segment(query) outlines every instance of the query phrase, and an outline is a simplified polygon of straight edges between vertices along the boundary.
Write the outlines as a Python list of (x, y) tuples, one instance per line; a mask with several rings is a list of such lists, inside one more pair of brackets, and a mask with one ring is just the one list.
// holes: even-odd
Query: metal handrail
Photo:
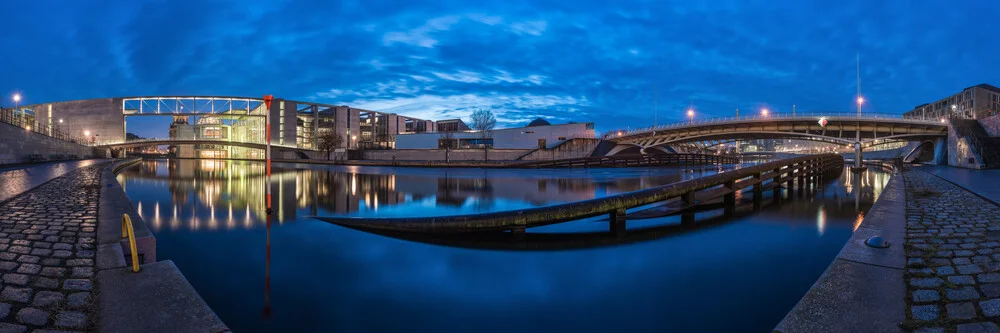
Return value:
[(131, 254), (132, 272), (136, 273), (140, 271), (138, 260), (138, 253), (135, 239), (133, 226), (130, 218), (127, 214), (123, 214), (122, 221), (122, 238), (128, 237)]
[(748, 121), (791, 120), (800, 119), (817, 120), (821, 118), (826, 118), (830, 120), (838, 120), (859, 119), (876, 120), (890, 119), (907, 123), (931, 125), (945, 125), (938, 121), (909, 118), (905, 118), (900, 114), (878, 114), (868, 113), (864, 114), (859, 118), (856, 113), (797, 113), (793, 115), (789, 113), (778, 114), (741, 116), (737, 117), (726, 117), (704, 118), (695, 120), (681, 121), (662, 125), (631, 129), (619, 129), (606, 132), (602, 137), (606, 138), (613, 137), (623, 137), (639, 133), (643, 133), (661, 130), (694, 126), (695, 125), (704, 125)]
[(11, 109), (5, 108), (0, 110), (0, 122), (24, 129), (27, 131), (56, 139), (82, 145), (88, 145), (87, 139), (81, 136), (72, 135), (62, 130), (58, 124), (48, 125), (40, 125), (33, 114), (22, 111), (19, 114), (18, 109)]

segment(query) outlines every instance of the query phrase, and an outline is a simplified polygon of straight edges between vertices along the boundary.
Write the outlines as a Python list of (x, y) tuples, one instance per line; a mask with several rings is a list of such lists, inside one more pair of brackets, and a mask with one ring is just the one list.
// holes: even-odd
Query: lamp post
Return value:
[(769, 110), (766, 108), (764, 108), (761, 110), (761, 114), (763, 117), (767, 117), (769, 113)]
[[(21, 100), (21, 96), (18, 92), (13, 94), (12, 98), (15, 104), (15, 111), (17, 110), (19, 105), (19, 101)], [(23, 111), (20, 118), (19, 119), (19, 124), (23, 126), (24, 119), (23, 115)]]
[(687, 112), (687, 116), (689, 117), (689, 121), (692, 125), (693, 123), (693, 119), (694, 113), (693, 109), (689, 109)]

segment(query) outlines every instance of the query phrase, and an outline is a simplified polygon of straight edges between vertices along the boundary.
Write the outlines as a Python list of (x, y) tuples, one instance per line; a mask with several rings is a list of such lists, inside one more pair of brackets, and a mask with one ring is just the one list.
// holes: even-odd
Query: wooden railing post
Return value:
[(762, 199), (762, 174), (763, 173), (759, 172), (753, 175), (754, 179), (758, 182), (753, 185), (753, 204), (754, 210), (759, 210), (761, 205)]
[(626, 230), (626, 208), (619, 208), (614, 210), (610, 214), (610, 232), (616, 235), (623, 235)]
[(735, 181), (727, 181), (724, 185), (725, 188), (731, 191), (731, 192), (724, 195), (724, 212), (727, 216), (732, 214), (735, 210), (736, 202), (736, 191), (738, 191), (735, 187)]

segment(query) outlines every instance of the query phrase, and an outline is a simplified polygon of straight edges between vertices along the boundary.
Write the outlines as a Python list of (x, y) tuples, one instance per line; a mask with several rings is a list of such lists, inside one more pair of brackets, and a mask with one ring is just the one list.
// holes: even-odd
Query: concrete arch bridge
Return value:
[[(784, 115), (719, 118), (623, 131), (612, 131), (603, 138), (618, 144), (606, 155), (613, 155), (625, 150), (638, 148), (642, 153), (650, 153), (653, 149), (673, 153), (672, 147), (688, 146), (700, 149), (731, 142), (760, 139), (792, 139), (807, 140), (855, 146), (857, 150), (867, 149), (874, 146), (894, 142), (936, 140), (948, 137), (948, 124), (944, 122), (915, 119), (904, 119), (899, 116), (867, 115), (836, 115), (811, 114), (807, 115)], [(819, 122), (824, 119), (825, 126)]]

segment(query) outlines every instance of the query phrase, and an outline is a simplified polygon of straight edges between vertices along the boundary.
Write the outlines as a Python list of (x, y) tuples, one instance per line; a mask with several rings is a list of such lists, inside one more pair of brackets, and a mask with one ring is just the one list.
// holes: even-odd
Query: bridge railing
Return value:
[[(233, 140), (222, 138), (211, 138), (181, 139), (179, 138), (143, 138), (114, 142), (101, 142), (98, 146), (132, 145), (147, 143), (151, 145), (162, 145), (173, 144), (177, 142), (191, 142), (191, 144), (227, 144), (231, 143), (248, 144), (253, 144), (266, 145), (263, 140), (258, 141), (254, 140)], [(280, 144), (272, 143), (272, 147), (296, 148), (296, 145)]]
[(860, 118), (856, 113), (775, 113), (766, 115), (754, 114), (743, 116), (721, 117), (694, 119), (661, 125), (638, 128), (620, 129), (609, 131), (602, 135), (603, 138), (609, 138), (622, 137), (637, 134), (670, 129), (732, 122), (780, 120), (817, 120), (824, 118), (835, 120), (857, 119), (864, 120), (879, 120), (890, 119), (895, 121), (916, 124), (929, 124), (940, 125), (940, 121), (909, 118), (904, 118), (902, 114), (889, 114), (863, 113)]
[(529, 161), (506, 165), (512, 168), (562, 168), (585, 167), (630, 167), (663, 165), (679, 163), (692, 164), (726, 164), (739, 163), (738, 157), (720, 155), (677, 153), (675, 154), (659, 154), (616, 156), (605, 156), (587, 157), (555, 160)]
[(324, 221), (352, 228), (381, 232), (424, 233), (451, 233), (501, 231), (510, 230), (516, 233), (524, 232), (525, 228), (548, 225), (602, 215), (610, 214), (611, 232), (625, 232), (625, 210), (680, 198), (681, 208), (695, 206), (722, 197), (727, 214), (732, 213), (736, 204), (736, 193), (748, 188), (753, 188), (754, 206), (758, 208), (764, 189), (780, 191), (786, 183), (790, 191), (796, 183), (800, 191), (808, 187), (807, 183), (839, 175), (844, 166), (844, 159), (837, 153), (805, 156), (764, 163), (694, 179), (606, 197), (570, 203), (512, 211), (451, 216), (386, 218), (340, 217), (314, 217)]
[(74, 135), (62, 129), (58, 123), (51, 125), (38, 123), (33, 114), (20, 111), (13, 109), (0, 109), (0, 122), (24, 129), (24, 130), (41, 135), (51, 137), (60, 140), (83, 145), (87, 145), (88, 141), (84, 136)]

